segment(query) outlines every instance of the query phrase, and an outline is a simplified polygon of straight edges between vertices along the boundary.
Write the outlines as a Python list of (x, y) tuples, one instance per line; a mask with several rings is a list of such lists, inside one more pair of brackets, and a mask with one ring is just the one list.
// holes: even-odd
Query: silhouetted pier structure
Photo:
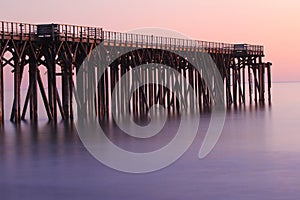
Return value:
[[(5, 83), (3, 83), (3, 68), (10, 65), (13, 69), (14, 77), (14, 99), (10, 117), (11, 121), (19, 123), (21, 119), (25, 119), (27, 110), (29, 110), (31, 121), (38, 121), (38, 100), (39, 90), (49, 120), (56, 122), (60, 113), (61, 119), (73, 119), (73, 109), (72, 105), (73, 97), (74, 76), (84, 74), (77, 74), (85, 58), (94, 59), (98, 58), (89, 58), (94, 48), (102, 42), (107, 49), (132, 47), (139, 48), (121, 57), (112, 63), (98, 82), (95, 109), (83, 103), (81, 106), (86, 106), (86, 112), (96, 112), (100, 119), (110, 114), (110, 96), (115, 85), (125, 73), (137, 66), (148, 63), (156, 63), (170, 66), (187, 78), (198, 96), (198, 99), (190, 99), (190, 107), (197, 101), (199, 111), (211, 106), (211, 99), (206, 85), (201, 74), (192, 67), (185, 58), (175, 55), (171, 50), (209, 53), (215, 62), (224, 81), (224, 100), (228, 106), (246, 104), (246, 94), (249, 98), (249, 103), (265, 103), (265, 95), (271, 102), (271, 74), (270, 70), (271, 64), (263, 62), (264, 52), (263, 46), (243, 44), (232, 44), (180, 39), (155, 36), (105, 31), (101, 28), (58, 24), (44, 24), (40, 25), (8, 22), (0, 22), (0, 61), (1, 65), (0, 72), (0, 120), (2, 125), (4, 118), (4, 113), (8, 113), (8, 108), (4, 108)], [(134, 92), (130, 106), (131, 112), (138, 113), (146, 112), (154, 103), (159, 103), (171, 111), (177, 111), (179, 105), (173, 94), (166, 88), (158, 84), (149, 84)], [(29, 73), (29, 84), (26, 96), (21, 96), (20, 87), (24, 73)], [(155, 70), (142, 73), (146, 78), (155, 80), (157, 76), (164, 76), (164, 71)], [(40, 67), (45, 67), (47, 74), (47, 85), (44, 85), (40, 73)], [(116, 105), (121, 113), (125, 109), (122, 101), (123, 93), (119, 91), (121, 95)], [(95, 78), (90, 75), (86, 75), (87, 83), (76, 83), (87, 88)], [(61, 76), (61, 88), (58, 89), (57, 76)], [(173, 77), (167, 77), (171, 83), (177, 84)], [(103, 59), (106, 55), (100, 55), (99, 59)], [(136, 84), (128, 80), (127, 84)], [(24, 70), (27, 65), (29, 70)], [(61, 89), (61, 96), (58, 94)]]

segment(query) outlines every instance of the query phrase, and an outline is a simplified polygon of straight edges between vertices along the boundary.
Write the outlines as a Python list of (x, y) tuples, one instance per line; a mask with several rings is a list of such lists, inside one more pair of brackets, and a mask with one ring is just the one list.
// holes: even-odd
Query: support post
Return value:
[(50, 108), (54, 123), (58, 122), (57, 121), (57, 108), (56, 104), (57, 100), (56, 85), (56, 72), (55, 53), (55, 46), (54, 42), (53, 42), (50, 56), (48, 62), (49, 60), (49, 63), (47, 67), (48, 69), (48, 96), (49, 104)]
[(13, 112), (11, 118), (11, 120), (15, 122), (17, 124), (19, 124), (21, 119), (20, 112), (20, 90), (21, 72), (21, 67), (19, 62), (16, 58), (15, 62), (14, 77), (14, 99)]
[(37, 111), (38, 107), (37, 92), (37, 65), (36, 61), (32, 59), (29, 64), (29, 81), (31, 85), (31, 89), (30, 94), (31, 92), (30, 99), (30, 118), (32, 122), (37, 122), (38, 117), (38, 113)]
[(259, 69), (259, 84), (260, 90), (259, 99), (260, 103), (264, 103), (265, 99), (264, 96), (265, 88), (264, 86), (265, 82), (264, 84), (265, 69), (264, 62), (263, 64), (260, 56)]
[(65, 120), (69, 120), (70, 118), (70, 110), (71, 106), (70, 97), (71, 96), (70, 93), (70, 77), (69, 77), (71, 72), (70, 71), (70, 63), (68, 62), (63, 65), (62, 68), (62, 103), (63, 111), (65, 119)]
[(3, 125), (4, 121), (4, 94), (3, 79), (3, 73), (2, 58), (0, 58), (0, 128)]
[(271, 79), (271, 66), (272, 64), (271, 63), (267, 63), (267, 67), (268, 81), (268, 100), (270, 104), (271, 102), (271, 82), (272, 84)]
[(234, 106), (237, 106), (237, 69), (235, 61), (235, 58), (233, 58), (233, 69), (232, 67), (233, 75), (233, 96)]

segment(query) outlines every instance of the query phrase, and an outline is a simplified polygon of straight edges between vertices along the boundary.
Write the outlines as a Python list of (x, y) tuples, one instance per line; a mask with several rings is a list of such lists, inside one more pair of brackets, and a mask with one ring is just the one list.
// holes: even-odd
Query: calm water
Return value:
[[(157, 172), (145, 174), (127, 174), (113, 170), (101, 164), (88, 153), (77, 136), (75, 128), (71, 128), (60, 124), (55, 128), (42, 121), (35, 128), (24, 122), (19, 130), (7, 121), (0, 135), (0, 199), (98, 199), (110, 200), (126, 199), (135, 200), (146, 199), (153, 200), (168, 199), (172, 200), (177, 199), (267, 199), (298, 199), (300, 195), (300, 94), (300, 83), (280, 84), (274, 84), (273, 91), (273, 102), (272, 107), (258, 108), (253, 107), (227, 113), (225, 125), (220, 139), (213, 151), (203, 160), (199, 160), (197, 156), (209, 119), (204, 116), (196, 139), (188, 151), (176, 162), (170, 166)], [(122, 137), (115, 141), (125, 148), (143, 148), (150, 149), (151, 142), (141, 145)], [(155, 148), (162, 146), (169, 140), (168, 134), (161, 134), (162, 139), (155, 139)], [(176, 129), (177, 121), (173, 119), (168, 123), (165, 131), (171, 133)], [(108, 127), (109, 134), (117, 134), (118, 130), (112, 127)]]

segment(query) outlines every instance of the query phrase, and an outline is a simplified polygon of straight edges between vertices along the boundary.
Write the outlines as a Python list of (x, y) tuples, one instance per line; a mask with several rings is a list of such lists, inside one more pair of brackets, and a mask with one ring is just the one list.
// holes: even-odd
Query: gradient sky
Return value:
[(23, 1), (9, 0), (11, 1), (2, 0), (1, 4), (0, 21), (12, 21), (32, 23), (60, 23), (95, 26), (114, 31), (126, 31), (139, 28), (148, 27), (157, 27), (169, 29), (180, 32), (189, 37), (200, 40), (216, 41), (234, 43), (240, 43), (261, 44), (265, 46), (266, 61), (270, 61), (274, 64), (272, 70), (273, 81), (300, 81), (300, 63), (298, 59), (300, 51), (300, 2), (297, 0), (287, 0), (283, 1), (275, 0), (253, 0), (249, 1), (233, 0), (153, 0), (149, 1), (139, 0), (87, 0), (83, 1), (71, 0), (51, 0), (45, 1), (29, 0)]

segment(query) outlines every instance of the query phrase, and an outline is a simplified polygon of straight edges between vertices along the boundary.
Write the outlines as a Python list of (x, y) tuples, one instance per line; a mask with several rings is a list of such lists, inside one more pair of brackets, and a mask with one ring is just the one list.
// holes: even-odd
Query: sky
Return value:
[(29, 23), (57, 23), (83, 25), (101, 27), (107, 30), (126, 32), (133, 29), (146, 28), (152, 27), (173, 30), (194, 39), (217, 42), (258, 44), (265, 46), (265, 56), (264, 61), (270, 61), (273, 63), (272, 70), (273, 81), (300, 81), (300, 63), (298, 59), (300, 51), (300, 1), (296, 0), (287, 0), (283, 1), (279, 0), (205, 0), (122, 0), (87, 0), (83, 1), (73, 0), (49, 0), (45, 1), (29, 0), (24, 1), (10, 0), (2, 0), (1, 4), (0, 21), (11, 21)]

